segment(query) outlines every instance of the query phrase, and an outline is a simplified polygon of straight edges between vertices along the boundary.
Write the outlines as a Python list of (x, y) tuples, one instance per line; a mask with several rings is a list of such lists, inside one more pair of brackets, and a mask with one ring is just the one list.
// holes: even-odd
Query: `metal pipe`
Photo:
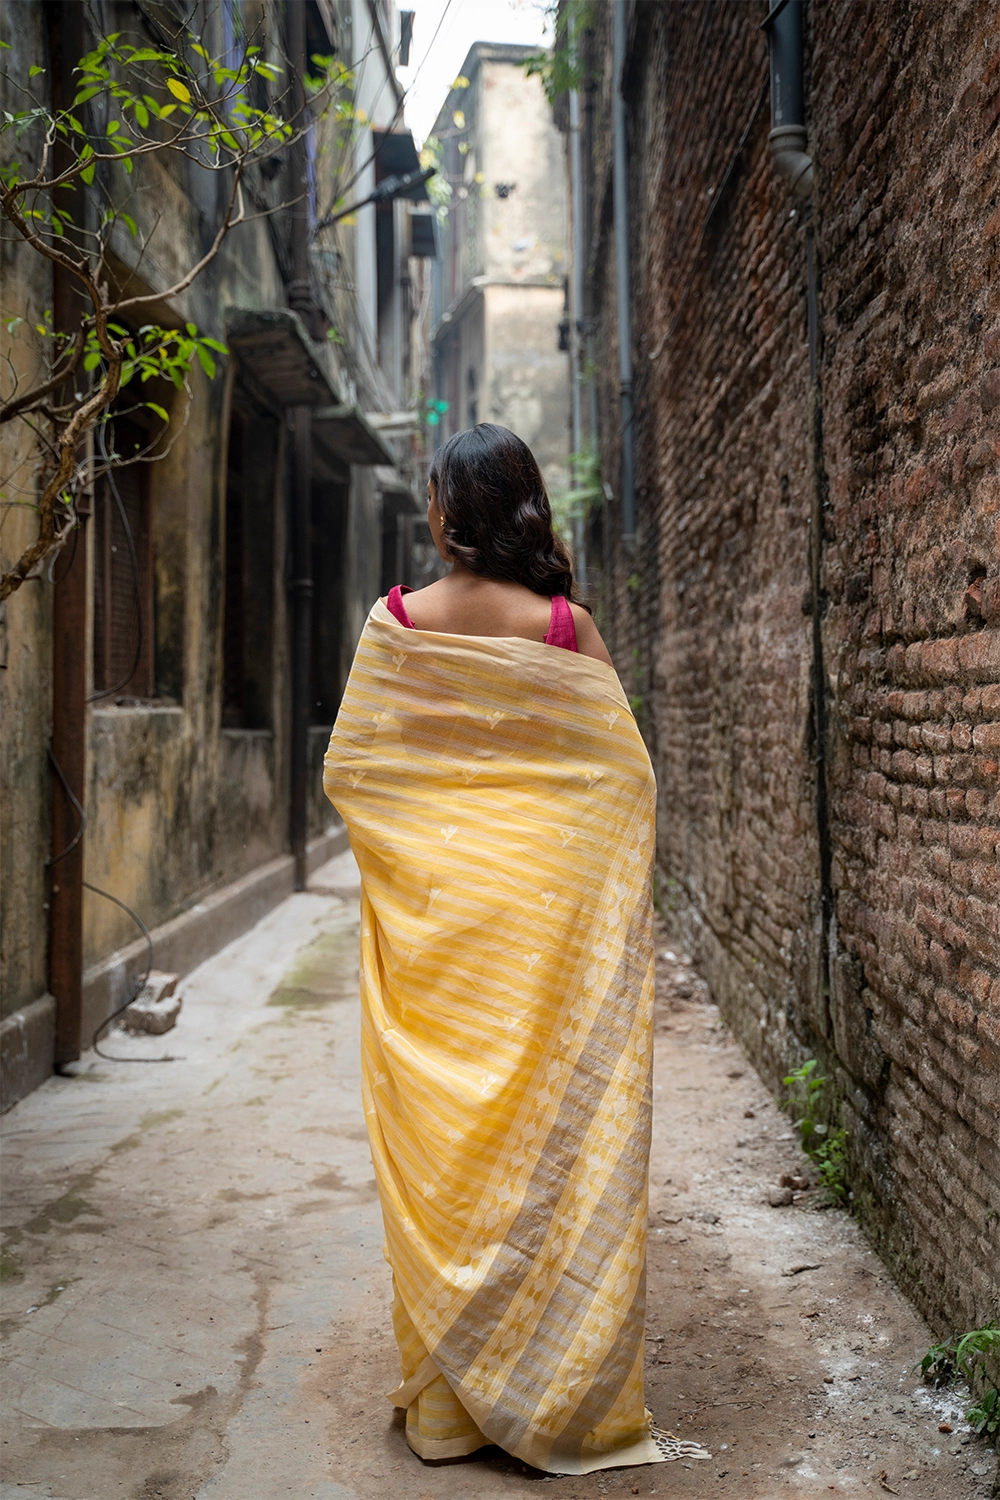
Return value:
[(625, 103), (622, 90), (625, 50), (625, 0), (613, 0), (613, 170), (618, 339), (619, 351), (619, 400), (621, 439), (621, 489), (623, 541), (628, 548), (634, 544), (636, 527), (634, 469), (633, 389), (628, 229), (627, 154), (627, 131)]
[(772, 0), (771, 8), (763, 25), (768, 37), (770, 69), (772, 127), (769, 137), (775, 169), (787, 184), (793, 197), (803, 199), (811, 195), (814, 177), (813, 160), (806, 152), (807, 136), (804, 120), (803, 87), (803, 0)]
[[(51, 880), (49, 890), (49, 988), (56, 1001), (54, 1060), (57, 1068), (80, 1057), (82, 1042), (83, 895), (84, 843), (80, 835), (85, 798), (87, 661), (86, 656), (88, 602), (87, 563), (89, 496), (78, 494), (76, 535), (66, 545), (54, 568), (52, 636), (52, 709), (51, 756), (58, 771), (52, 782), (51, 821)], [(87, 50), (86, 13), (82, 5), (63, 3), (48, 7), (53, 108), (70, 109), (75, 93), (74, 67)], [(70, 332), (79, 325), (82, 309), (77, 283), (65, 269), (56, 265), (53, 278), (53, 321), (58, 332)], [(57, 189), (53, 199), (79, 216), (86, 208), (73, 202), (68, 189)], [(70, 165), (68, 148), (56, 137), (54, 157), (57, 172)], [(89, 226), (78, 222), (73, 238)], [(72, 400), (72, 387), (59, 398)]]
[[(580, 491), (579, 470), (583, 443), (582, 428), (582, 391), (581, 387), (583, 338), (583, 223), (580, 107), (578, 90), (569, 91), (569, 114), (572, 260), (570, 284), (571, 448), (571, 483), (573, 491)], [(585, 520), (577, 497), (573, 515), (575, 570), (581, 589), (586, 590), (586, 569)], [(575, 20), (570, 10), (567, 41), (572, 56), (576, 45)]]
[(289, 581), (292, 689), (290, 748), (290, 843), (295, 865), (294, 877), (295, 891), (306, 889), (309, 791), (309, 734), (311, 719), (312, 681), (311, 665), (313, 580), (311, 566), (311, 409), (305, 405), (292, 409), (294, 440), (289, 526), (292, 575)]
[[(291, 693), (289, 831), (296, 891), (306, 888), (309, 791), (309, 738), (312, 692), (311, 652), (313, 587), (310, 531), (311, 491), (311, 410), (303, 405), (290, 410), (295, 432), (289, 510), (289, 540), (291, 559), (290, 595)], [(294, 143), (291, 153), (294, 193), (304, 195), (290, 206), (290, 229), (292, 277), (288, 289), (289, 304), (302, 314), (310, 335), (315, 331), (311, 324), (312, 302), (309, 269), (309, 220), (306, 146), (304, 136)], [(293, 68), (293, 101), (299, 130), (304, 129), (307, 100), (304, 81), (308, 64), (304, 4), (296, 0), (288, 7), (288, 46)]]

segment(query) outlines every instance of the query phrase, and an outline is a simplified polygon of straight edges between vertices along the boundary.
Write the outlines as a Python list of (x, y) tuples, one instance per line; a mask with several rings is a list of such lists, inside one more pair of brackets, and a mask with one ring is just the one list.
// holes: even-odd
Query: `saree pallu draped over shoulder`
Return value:
[(643, 1394), (647, 1185), (651, 1108), (653, 776), (647, 753), (616, 675), (601, 663), (533, 642), (403, 630), (379, 602), (366, 624), (325, 761), (325, 790), (347, 824), (362, 878), (363, 1097), (394, 1282), (394, 1318), (404, 1381), (389, 1399), (407, 1408), (407, 1437), (425, 1459), (459, 1456), (490, 1442), (542, 1470), (570, 1473), (660, 1460)]

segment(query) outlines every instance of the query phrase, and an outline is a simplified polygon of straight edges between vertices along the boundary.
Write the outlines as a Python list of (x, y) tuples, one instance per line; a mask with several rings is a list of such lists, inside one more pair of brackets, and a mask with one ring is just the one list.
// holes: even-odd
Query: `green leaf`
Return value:
[(147, 408), (160, 418), (165, 423), (169, 423), (169, 417), (167, 411), (161, 406), (153, 402), (145, 402)]
[(137, 237), (137, 226), (135, 221), (131, 216), (124, 212), (120, 212), (119, 217), (126, 225), (129, 230), (130, 234), (133, 239)]
[(81, 172), (80, 176), (82, 181), (89, 186), (93, 184), (95, 174), (96, 164), (92, 163)]
[(191, 338), (196, 338), (198, 334), (198, 329), (196, 324), (192, 322), (185, 323), (185, 330)]
[(213, 338), (205, 336), (201, 339), (201, 343), (211, 349), (225, 356), (229, 353), (227, 346), (221, 342)]
[(210, 379), (213, 378), (216, 372), (216, 364), (211, 355), (202, 345), (197, 346), (197, 354), (199, 362), (204, 372)]
[(119, 131), (121, 127), (121, 121), (113, 120), (107, 125), (106, 136), (111, 137)]
[(84, 88), (78, 92), (74, 99), (73, 104), (74, 109), (102, 92), (100, 85), (93, 85)]
[(141, 128), (145, 129), (149, 127), (150, 118), (148, 110), (142, 101), (138, 99), (134, 101), (134, 111), (137, 122)]
[(42, 67), (38, 65), (32, 65), (29, 70), (29, 79), (32, 79), (39, 75), (43, 74), (46, 70)]
[(168, 119), (177, 108), (176, 104), (169, 104), (162, 107), (159, 112), (161, 119)]
[(83, 367), (85, 371), (90, 372), (97, 368), (100, 364), (102, 359), (102, 354), (100, 350), (95, 350), (87, 353), (84, 358), (83, 363)]

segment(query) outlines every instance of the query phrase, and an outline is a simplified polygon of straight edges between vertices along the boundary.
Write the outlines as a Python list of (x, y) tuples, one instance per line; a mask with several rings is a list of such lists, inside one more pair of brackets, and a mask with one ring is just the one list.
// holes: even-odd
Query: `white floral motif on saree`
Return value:
[(363, 1090), (395, 1293), (394, 1319), (404, 1378), (390, 1399), (407, 1408), (409, 1441), (424, 1458), (457, 1457), (490, 1441), (540, 1469), (568, 1473), (661, 1460), (643, 1395), (647, 1186), (651, 1099), (653, 778), (649, 758), (615, 673), (590, 658), (532, 642), (404, 630), (379, 602), (367, 621), (326, 758), (325, 789), (347, 824), (362, 878)]

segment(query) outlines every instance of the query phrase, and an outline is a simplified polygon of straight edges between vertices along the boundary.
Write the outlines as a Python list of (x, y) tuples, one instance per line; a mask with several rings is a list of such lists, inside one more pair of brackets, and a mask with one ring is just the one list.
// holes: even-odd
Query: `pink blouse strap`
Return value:
[(403, 594), (414, 591), (409, 586), (397, 585), (392, 588), (386, 599), (386, 606), (400, 624), (411, 629), (416, 628), (410, 619), (403, 603)]
[(551, 610), (550, 627), (545, 639), (546, 644), (578, 652), (578, 646), (574, 619), (568, 600), (563, 596), (554, 596), (551, 601)]

